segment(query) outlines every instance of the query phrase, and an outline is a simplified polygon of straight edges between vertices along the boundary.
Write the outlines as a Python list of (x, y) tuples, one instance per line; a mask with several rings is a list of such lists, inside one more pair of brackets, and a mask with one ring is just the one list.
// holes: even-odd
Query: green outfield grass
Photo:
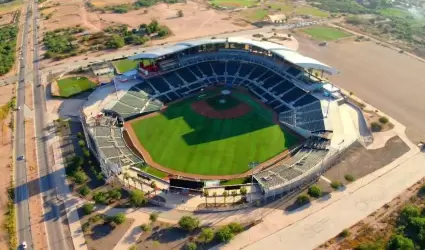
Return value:
[(318, 27), (314, 27), (303, 29), (302, 28), (302, 32), (306, 32), (305, 33), (310, 35), (313, 39), (324, 41), (330, 41), (339, 39), (351, 36), (351, 34), (343, 31), (336, 28), (319, 26)]
[[(172, 105), (159, 115), (136, 121), (131, 124), (138, 139), (150, 153), (154, 161), (168, 168), (193, 174), (212, 175), (226, 175), (243, 173), (249, 170), (248, 164), (254, 161), (263, 162), (277, 155), (296, 143), (298, 139), (292, 134), (284, 131), (271, 120), (271, 111), (266, 109), (246, 95), (238, 94), (233, 96), (241, 101), (245, 102), (252, 107), (251, 111), (240, 118), (232, 119), (213, 119), (205, 117), (193, 111), (190, 104), (195, 101), (199, 101), (197, 96)], [(206, 99), (212, 94), (207, 93)]]
[(216, 5), (226, 7), (236, 7), (234, 8), (241, 7), (247, 7), (252, 6), (259, 3), (259, 1), (253, 0), (211, 0), (213, 1), (209, 1), (214, 5)]
[(57, 81), (58, 86), (59, 90), (59, 95), (62, 97), (69, 97), (84, 91), (94, 88), (96, 85), (95, 83), (91, 81), (86, 77), (68, 77), (70, 78), (65, 78)]
[(120, 73), (124, 73), (128, 71), (132, 70), (136, 68), (139, 61), (137, 60), (133, 60), (123, 59), (125, 60), (120, 60), (113, 63), (116, 68), (119, 72)]

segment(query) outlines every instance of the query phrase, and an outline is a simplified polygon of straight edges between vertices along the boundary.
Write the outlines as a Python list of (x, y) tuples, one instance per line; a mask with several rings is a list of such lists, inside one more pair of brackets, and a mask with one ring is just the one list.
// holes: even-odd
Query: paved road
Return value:
[[(24, 108), (20, 108), (16, 114), (15, 143), (15, 150), (14, 154), (15, 158), (15, 183), (16, 187), (15, 192), (15, 197), (17, 208), (17, 220), (18, 242), (26, 241), (29, 249), (33, 249), (33, 244), (30, 225), (30, 219), (28, 199), (27, 175), (26, 168), (26, 164), (25, 160), (17, 160), (17, 157), (24, 156), (25, 154), (25, 137), (24, 114)], [(18, 107), (24, 107), (25, 101), (25, 87), (26, 77), (25, 79), (26, 69), (25, 65), (27, 57), (26, 50), (27, 52), (26, 46), (28, 42), (28, 37), (26, 36), (31, 18), (31, 13), (30, 9), (27, 9), (23, 33), (22, 48), (23, 53), (20, 61), (19, 78), (16, 103)]]
[[(34, 44), (33, 82), (33, 87), (35, 127), (37, 158), (39, 169), (40, 183), (43, 201), (45, 223), (47, 231), (49, 248), (53, 250), (58, 249), (64, 250), (73, 249), (69, 232), (66, 216), (63, 203), (58, 196), (61, 190), (61, 186), (65, 185), (63, 177), (57, 176), (58, 175), (49, 164), (47, 137), (45, 133), (46, 129), (45, 119), (46, 107), (45, 90), (41, 83), (40, 73), (39, 68), (37, 44)], [(38, 8), (35, 4), (33, 12), (33, 42), (37, 43), (38, 29), (37, 24), (38, 14)]]

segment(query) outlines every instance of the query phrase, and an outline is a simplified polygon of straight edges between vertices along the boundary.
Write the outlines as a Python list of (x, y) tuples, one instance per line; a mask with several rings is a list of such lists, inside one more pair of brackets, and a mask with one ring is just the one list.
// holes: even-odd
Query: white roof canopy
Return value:
[(258, 47), (267, 50), (293, 64), (306, 69), (311, 69), (322, 70), (327, 73), (333, 75), (339, 73), (337, 70), (319, 61), (309, 57), (304, 56), (293, 50), (289, 48), (282, 45), (271, 42), (265, 41), (257, 41), (244, 38), (240, 37), (230, 37), (226, 39), (203, 39), (181, 42), (171, 46), (158, 48), (136, 55), (128, 57), (132, 60), (145, 58), (146, 59), (154, 59), (166, 55), (175, 53), (187, 49), (205, 44), (230, 43), (248, 44), (249, 45)]

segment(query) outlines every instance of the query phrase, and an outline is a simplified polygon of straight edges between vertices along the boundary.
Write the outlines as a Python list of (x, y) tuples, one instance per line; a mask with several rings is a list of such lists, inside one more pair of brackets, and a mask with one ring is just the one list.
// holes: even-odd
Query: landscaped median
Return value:
[(52, 95), (54, 96), (67, 98), (88, 90), (94, 89), (97, 85), (96, 81), (85, 76), (72, 76), (67, 78), (59, 79), (52, 83)]

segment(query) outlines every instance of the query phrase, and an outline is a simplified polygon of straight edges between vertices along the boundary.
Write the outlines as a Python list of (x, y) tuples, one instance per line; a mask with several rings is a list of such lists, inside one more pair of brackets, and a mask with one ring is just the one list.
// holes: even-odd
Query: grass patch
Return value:
[(124, 59), (125, 60), (120, 60), (113, 63), (116, 68), (119, 72), (120, 73), (124, 73), (134, 69), (138, 66), (136, 65), (140, 62), (138, 60), (134, 60)]
[(410, 19), (413, 18), (413, 17), (408, 10), (401, 9), (397, 8), (386, 8), (379, 11), (379, 12), (382, 16), (390, 18), (401, 18), (405, 19), (406, 18)]
[[(263, 114), (268, 114), (264, 109), (251, 99), (251, 103), (233, 95), (240, 101), (244, 101), (253, 108), (250, 112), (241, 117), (233, 119), (211, 119), (194, 112), (191, 107), (191, 103), (198, 100), (196, 96), (171, 105), (159, 115), (136, 121), (131, 124), (138, 139), (149, 152), (154, 161), (168, 168), (193, 174), (212, 175), (226, 175), (243, 173), (249, 170), (248, 164), (254, 161), (263, 162), (282, 152), (296, 143), (298, 139), (293, 135), (284, 131), (270, 119)], [(251, 98), (245, 94), (245, 98)]]
[(79, 93), (90, 89), (95, 87), (96, 85), (95, 83), (91, 81), (86, 77), (70, 77), (68, 78), (62, 79), (57, 81), (60, 96), (63, 97), (69, 97)]
[(294, 9), (292, 5), (284, 3), (283, 3), (274, 2), (267, 5), (268, 6), (272, 7), (270, 8), (274, 10), (279, 10), (283, 12), (290, 12), (294, 10), (292, 9)]
[(239, 179), (235, 179), (223, 181), (220, 182), (221, 185), (237, 185), (249, 183), (251, 182), (251, 178), (237, 178)]
[(147, 173), (157, 177), (161, 179), (166, 178), (168, 174), (157, 169), (149, 166), (142, 166), (144, 167), (139, 168), (143, 171)]
[(301, 15), (310, 15), (314, 17), (327, 18), (330, 16), (328, 12), (325, 12), (321, 10), (311, 7), (307, 6), (303, 6), (295, 9), (295, 13)]
[(268, 14), (268, 11), (263, 9), (257, 9), (255, 10), (248, 10), (242, 13), (243, 16), (247, 19), (252, 22), (255, 22), (263, 20)]
[(226, 7), (236, 7), (234, 8), (241, 7), (249, 7), (259, 3), (259, 1), (251, 0), (213, 0), (209, 2), (213, 5), (214, 5)]
[(311, 36), (313, 39), (318, 40), (330, 41), (339, 39), (351, 36), (351, 34), (343, 31), (336, 28), (319, 26), (320, 27), (314, 27), (303, 29), (301, 31)]
[(5, 119), (11, 110), (12, 109), (14, 109), (16, 104), (16, 97), (13, 97), (9, 102), (1, 106), (0, 107), (0, 120), (1, 120)]

